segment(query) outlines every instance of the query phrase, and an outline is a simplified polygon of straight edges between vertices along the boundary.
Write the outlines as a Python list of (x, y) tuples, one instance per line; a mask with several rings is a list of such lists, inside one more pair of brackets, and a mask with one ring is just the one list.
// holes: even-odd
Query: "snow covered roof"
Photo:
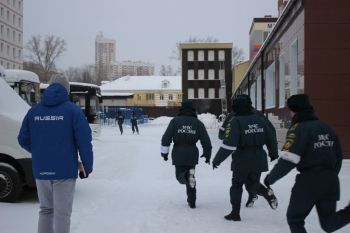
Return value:
[(105, 92), (116, 91), (132, 91), (153, 90), (182, 90), (181, 81), (181, 76), (125, 76), (106, 84), (101, 85), (101, 91)]
[(101, 92), (101, 96), (106, 97), (121, 96), (131, 96), (135, 94), (133, 93), (117, 92)]
[(89, 83), (77, 82), (70, 82), (69, 81), (70, 85), (82, 86), (91, 87), (99, 89), (100, 87), (97, 85)]
[(24, 70), (16, 70), (6, 69), (5, 71), (6, 77), (5, 75), (5, 80), (9, 83), (11, 83), (23, 81), (27, 81), (35, 83), (40, 83), (38, 75), (30, 71)]

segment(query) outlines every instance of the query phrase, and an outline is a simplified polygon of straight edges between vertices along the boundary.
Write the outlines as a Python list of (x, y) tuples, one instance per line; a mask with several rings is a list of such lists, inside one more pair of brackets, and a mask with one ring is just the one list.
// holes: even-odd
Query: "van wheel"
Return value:
[(14, 202), (22, 191), (23, 186), (20, 175), (16, 169), (11, 165), (6, 163), (0, 163), (0, 201), (3, 202)]

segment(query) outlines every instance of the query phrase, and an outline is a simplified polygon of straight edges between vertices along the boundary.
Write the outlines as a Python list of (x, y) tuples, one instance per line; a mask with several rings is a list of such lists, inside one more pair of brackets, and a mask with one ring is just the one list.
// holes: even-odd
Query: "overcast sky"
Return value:
[(253, 17), (262, 17), (266, 15), (277, 16), (277, 0), (24, 0), (24, 44), (33, 35), (54, 35), (65, 39), (67, 43), (67, 50), (57, 62), (58, 68), (65, 69), (69, 67), (76, 67), (94, 63), (94, 45), (96, 35), (102, 32), (105, 37), (116, 40), (116, 57), (117, 61), (128, 60), (139, 60), (155, 64), (157, 71), (162, 64), (174, 64), (169, 58), (175, 48), (176, 42), (187, 40), (190, 36), (200, 38), (213, 37), (222, 42), (230, 42), (244, 50), (246, 59), (248, 57), (249, 39), (248, 35)]

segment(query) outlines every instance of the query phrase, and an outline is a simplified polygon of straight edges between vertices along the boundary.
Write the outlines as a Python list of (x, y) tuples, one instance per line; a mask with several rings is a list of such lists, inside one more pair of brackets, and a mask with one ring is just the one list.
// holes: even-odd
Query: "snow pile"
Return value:
[(150, 124), (153, 125), (168, 125), (172, 118), (172, 117), (163, 116), (161, 117), (155, 118), (154, 120), (150, 121)]
[(215, 115), (208, 113), (205, 113), (198, 115), (198, 119), (202, 122), (203, 122), (203, 123), (207, 129), (215, 129), (219, 128), (219, 125), (218, 120), (217, 120)]

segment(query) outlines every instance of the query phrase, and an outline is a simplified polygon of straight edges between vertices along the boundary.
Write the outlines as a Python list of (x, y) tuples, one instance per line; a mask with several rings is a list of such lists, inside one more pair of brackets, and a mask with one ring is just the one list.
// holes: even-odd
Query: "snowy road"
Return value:
[[(229, 189), (231, 181), (230, 159), (226, 160), (215, 172), (202, 159), (196, 171), (197, 185), (197, 209), (191, 209), (187, 206), (185, 194), (185, 187), (178, 184), (175, 178), (175, 172), (170, 160), (165, 163), (160, 156), (160, 139), (167, 125), (145, 125), (140, 127), (140, 135), (133, 135), (129, 126), (125, 130), (124, 135), (120, 135), (116, 127), (104, 127), (100, 138), (94, 141), (95, 162), (93, 174), (86, 180), (78, 180), (72, 218), (71, 233), (78, 233), (181, 233), (210, 233), (219, 232), (262, 233), (279, 233), (289, 232), (285, 216), (291, 188), (293, 184), (295, 173), (290, 174), (274, 186), (280, 204), (278, 210), (271, 210), (265, 201), (260, 198), (254, 208), (248, 209), (242, 206), (241, 215), (243, 221), (238, 223), (224, 220), (223, 216), (230, 212)], [(38, 205), (34, 191), (27, 191), (23, 196), (20, 203), (0, 203), (0, 233), (36, 233)], [(339, 203), (339, 207), (346, 205), (350, 199), (350, 161), (345, 161), (341, 173), (342, 199)], [(315, 233), (322, 232), (314, 209), (307, 221), (306, 227), (309, 233)], [(213, 145), (213, 156), (216, 152), (219, 144), (216, 130), (209, 130)], [(350, 232), (350, 225), (337, 232), (341, 233)], [(242, 200), (245, 203), (247, 197), (245, 192)]]

